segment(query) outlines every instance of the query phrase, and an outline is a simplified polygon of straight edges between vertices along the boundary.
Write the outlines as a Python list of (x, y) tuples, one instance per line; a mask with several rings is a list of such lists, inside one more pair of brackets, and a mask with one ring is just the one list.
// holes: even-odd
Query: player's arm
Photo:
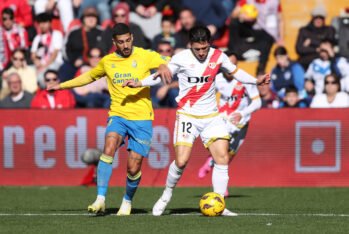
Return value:
[(84, 86), (102, 77), (106, 75), (104, 68), (104, 59), (105, 58), (101, 59), (97, 66), (95, 67), (91, 70), (82, 74), (79, 76), (71, 80), (52, 86), (48, 86), (46, 90), (54, 90), (67, 89)]
[(135, 88), (147, 86), (154, 86), (160, 83), (161, 83), (161, 79), (157, 71), (156, 73), (155, 73), (140, 81), (128, 80), (124, 81), (124, 82), (122, 85), (122, 87), (126, 87), (126, 86), (131, 88)]
[(270, 75), (266, 74), (257, 78), (254, 77), (249, 74), (243, 70), (238, 68), (229, 60), (228, 56), (223, 53), (222, 56), (222, 66), (221, 68), (223, 72), (227, 73), (231, 76), (234, 76), (234, 78), (242, 83), (247, 84), (257, 84), (255, 85), (268, 84), (270, 81)]
[(168, 83), (168, 84), (171, 83), (172, 79), (172, 74), (167, 64), (170, 59), (170, 57), (163, 56), (158, 53), (154, 51), (150, 51), (152, 52), (148, 52), (147, 57), (148, 55), (148, 65), (150, 69), (157, 69), (157, 72), (160, 77), (165, 84)]
[(241, 69), (236, 68), (236, 71), (235, 71), (229, 74), (232, 75), (233, 75), (235, 79), (241, 82), (241, 83), (250, 84), (262, 85), (263, 84), (269, 84), (270, 82), (270, 74), (265, 74), (262, 76), (258, 76), (260, 77), (256, 78), (252, 76), (243, 70)]
[(242, 110), (236, 111), (229, 116), (230, 122), (231, 120), (233, 124), (238, 124), (242, 118), (253, 113), (258, 110), (262, 107), (262, 102), (260, 97), (259, 92), (256, 86), (254, 85), (245, 85), (247, 93), (251, 101), (249, 105), (245, 108)]

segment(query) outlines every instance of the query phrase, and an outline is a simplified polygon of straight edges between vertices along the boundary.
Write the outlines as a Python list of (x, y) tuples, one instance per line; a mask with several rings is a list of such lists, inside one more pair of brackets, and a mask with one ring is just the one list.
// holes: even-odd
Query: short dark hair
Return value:
[(276, 48), (274, 52), (274, 55), (275, 57), (279, 55), (287, 55), (288, 53), (286, 48), (282, 46), (280, 46)]
[(129, 26), (123, 23), (118, 23), (113, 27), (112, 32), (112, 37), (115, 38), (116, 36), (123, 35), (128, 33), (132, 34), (131, 33)]
[(104, 53), (102, 49), (98, 47), (91, 47), (90, 49), (89, 47), (88, 53), (88, 57), (91, 57), (91, 51), (94, 50), (98, 50), (100, 54), (100, 57), (103, 57), (104, 55)]
[[(332, 77), (334, 78), (334, 82), (338, 85), (337, 93), (338, 92), (341, 90), (341, 84), (339, 76), (335, 75), (337, 74), (332, 73), (327, 75), (326, 74), (324, 81), (325, 86), (324, 84), (325, 87), (326, 85), (327, 79), (328, 77)], [(324, 93), (326, 93), (326, 90), (324, 86)]]
[(161, 23), (165, 22), (163, 21), (168, 21), (174, 24), (175, 23), (175, 19), (171, 16), (164, 15), (166, 16), (162, 16)]
[(236, 56), (234, 57), (238, 58), (237, 53), (233, 52), (235, 51), (229, 50), (227, 50), (223, 52), (229, 57), (232, 56)]
[(45, 13), (41, 13), (36, 16), (36, 20), (38, 23), (43, 22), (51, 22), (52, 20), (52, 15), (48, 13), (44, 12)]
[(57, 71), (52, 69), (47, 69), (49, 70), (46, 70), (44, 74), (44, 79), (48, 73), (52, 73), (56, 75), (59, 80), (58, 73)]
[(11, 8), (7, 7), (8, 8), (4, 8), (2, 11), (2, 15), (6, 14), (10, 16), (11, 19), (14, 19), (14, 12)]
[(191, 43), (198, 42), (210, 42), (211, 38), (211, 34), (207, 27), (201, 26), (196, 26), (191, 29), (190, 28), (189, 35), (189, 39)]
[(297, 88), (293, 85), (289, 85), (291, 86), (286, 87), (285, 94), (292, 93), (297, 93), (298, 95), (298, 91)]
[(188, 11), (195, 17), (194, 13), (193, 12), (190, 8), (186, 7), (182, 7), (179, 11), (178, 15), (180, 15), (182, 12), (187, 11)]

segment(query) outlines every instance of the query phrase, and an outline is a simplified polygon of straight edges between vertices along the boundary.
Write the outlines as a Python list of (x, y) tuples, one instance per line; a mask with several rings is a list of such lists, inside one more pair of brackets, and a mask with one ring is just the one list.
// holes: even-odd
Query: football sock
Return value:
[(99, 161), (97, 169), (97, 195), (99, 196), (103, 196), (105, 197), (107, 192), (108, 186), (109, 181), (112, 173), (112, 167), (113, 157), (103, 154), (102, 154)]
[(166, 187), (164, 191), (163, 195), (165, 199), (172, 196), (172, 192), (177, 183), (181, 177), (182, 173), (183, 173), (183, 169), (181, 169), (176, 166), (175, 161), (173, 161), (170, 166), (169, 169), (166, 183)]
[(126, 192), (124, 196), (124, 199), (130, 201), (132, 201), (134, 195), (137, 189), (141, 179), (141, 176), (142, 174), (140, 170), (135, 176), (131, 176), (130, 174), (127, 175), (126, 184)]
[(219, 194), (224, 197), (224, 193), (225, 193), (227, 188), (229, 179), (228, 172), (228, 165), (219, 165), (215, 164), (213, 170), (212, 177), (213, 191)]

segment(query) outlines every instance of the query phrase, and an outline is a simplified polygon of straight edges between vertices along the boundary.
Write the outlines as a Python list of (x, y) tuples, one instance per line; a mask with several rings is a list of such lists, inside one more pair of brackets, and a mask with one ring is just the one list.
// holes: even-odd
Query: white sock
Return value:
[(101, 195), (98, 195), (97, 198), (97, 200), (100, 200), (104, 202), (105, 200), (105, 196)]
[(168, 199), (171, 198), (172, 194), (172, 192), (177, 183), (181, 177), (182, 173), (183, 173), (183, 169), (178, 168), (175, 163), (175, 161), (173, 161), (170, 166), (169, 169), (166, 183), (166, 187), (164, 191), (163, 196), (164, 199)]
[(214, 164), (214, 166), (212, 176), (213, 191), (223, 196), (224, 198), (224, 194), (227, 188), (229, 179), (228, 170), (228, 165), (220, 165)]

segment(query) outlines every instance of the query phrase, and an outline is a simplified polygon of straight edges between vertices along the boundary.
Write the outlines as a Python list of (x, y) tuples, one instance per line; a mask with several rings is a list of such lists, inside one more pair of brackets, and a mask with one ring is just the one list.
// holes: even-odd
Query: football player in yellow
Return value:
[(125, 80), (130, 80), (139, 81), (150, 75), (150, 70), (154, 69), (158, 69), (157, 74), (164, 80), (169, 82), (171, 79), (171, 73), (168, 68), (166, 58), (157, 53), (133, 46), (133, 36), (129, 28), (126, 24), (116, 24), (113, 29), (113, 42), (116, 47), (116, 51), (108, 55), (104, 56), (96, 67), (76, 78), (52, 87), (48, 87), (49, 90), (66, 89), (82, 86), (90, 83), (102, 77), (106, 76), (111, 99), (111, 103), (105, 137), (105, 144), (104, 149), (99, 161), (97, 171), (97, 198), (92, 205), (88, 206), (88, 211), (94, 213), (104, 213), (105, 209), (105, 198), (107, 191), (108, 185), (112, 172), (112, 164), (114, 155), (117, 149), (123, 145), (125, 137), (128, 137), (128, 150), (126, 188), (122, 203), (117, 215), (130, 215), (131, 211), (131, 202), (141, 179), (141, 168), (143, 157), (147, 157), (149, 152), (152, 136), (152, 121), (154, 117), (150, 95), (150, 87), (142, 87), (134, 89), (127, 87), (123, 88), (122, 85)]

